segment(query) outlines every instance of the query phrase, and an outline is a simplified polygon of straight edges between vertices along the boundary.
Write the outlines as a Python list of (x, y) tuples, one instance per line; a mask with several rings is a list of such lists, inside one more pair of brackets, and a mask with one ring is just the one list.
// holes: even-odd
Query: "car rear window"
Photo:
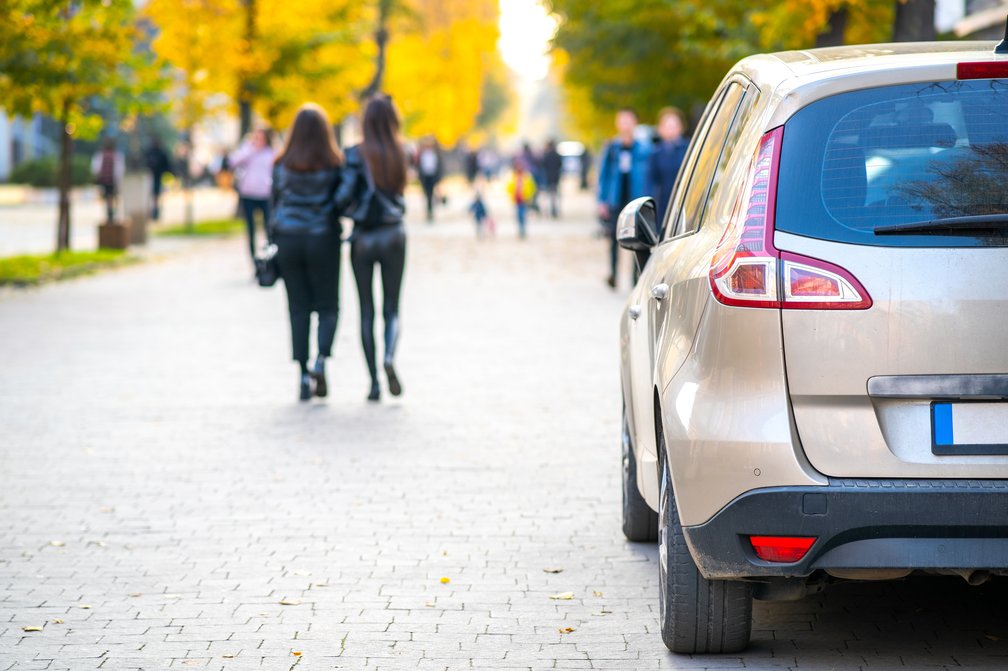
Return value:
[(875, 228), (944, 218), (1008, 213), (1008, 79), (920, 83), (877, 88), (841, 94), (814, 102), (796, 113), (786, 124), (779, 171), (776, 229), (819, 239), (861, 244), (891, 246), (1008, 246), (1005, 230), (980, 233), (876, 235)]

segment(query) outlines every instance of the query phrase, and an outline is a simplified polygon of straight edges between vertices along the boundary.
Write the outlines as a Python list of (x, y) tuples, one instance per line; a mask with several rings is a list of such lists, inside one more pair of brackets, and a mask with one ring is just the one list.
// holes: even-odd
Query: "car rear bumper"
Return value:
[[(827, 487), (784, 487), (753, 490), (735, 499), (704, 524), (683, 529), (700, 572), (707, 578), (732, 578), (766, 576), (802, 577), (821, 569), (977, 569), (1000, 570), (1008, 568), (1008, 480), (903, 480), (833, 479)], [(814, 536), (817, 540), (802, 560), (788, 564), (766, 562), (754, 555), (748, 536)]]

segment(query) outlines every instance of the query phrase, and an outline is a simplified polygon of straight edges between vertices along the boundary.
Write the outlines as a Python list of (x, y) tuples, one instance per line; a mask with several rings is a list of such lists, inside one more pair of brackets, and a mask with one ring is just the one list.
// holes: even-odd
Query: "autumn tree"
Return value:
[(143, 36), (138, 27), (133, 2), (129, 0), (6, 0), (0, 4), (0, 100), (5, 108), (16, 114), (42, 113), (57, 119), (61, 129), (58, 179), (59, 197), (56, 250), (69, 250), (71, 223), (70, 209), (71, 161), (74, 138), (95, 138), (101, 132), (102, 120), (92, 107), (93, 98), (109, 99), (122, 114), (130, 115), (150, 110), (156, 103), (155, 93), (160, 85), (148, 55), (141, 47)]

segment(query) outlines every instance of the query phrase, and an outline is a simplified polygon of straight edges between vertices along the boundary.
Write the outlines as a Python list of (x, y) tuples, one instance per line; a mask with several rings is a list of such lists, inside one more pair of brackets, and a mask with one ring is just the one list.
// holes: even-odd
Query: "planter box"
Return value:
[(105, 249), (126, 249), (130, 241), (130, 226), (123, 223), (107, 223), (98, 226), (99, 240), (98, 248)]

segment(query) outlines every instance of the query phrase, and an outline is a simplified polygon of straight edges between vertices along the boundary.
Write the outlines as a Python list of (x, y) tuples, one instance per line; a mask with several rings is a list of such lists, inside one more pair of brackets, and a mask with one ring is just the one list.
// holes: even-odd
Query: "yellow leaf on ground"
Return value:
[(61, 547), (65, 546), (65, 542), (61, 540), (50, 540), (50, 545), (54, 547)]
[(450, 578), (446, 577), (441, 577), (440, 579), (440, 583), (443, 584), (448, 584), (451, 582)]
[(64, 620), (60, 618), (53, 618), (51, 621), (52, 624), (63, 624)]
[(553, 600), (571, 600), (575, 597), (573, 592), (563, 592), (556, 594), (550, 595), (549, 598)]
[(566, 633), (571, 633), (575, 631), (575, 629), (571, 627), (567, 627), (565, 628), (561, 628), (558, 630), (561, 634)]
[(598, 597), (603, 597), (603, 592), (599, 591), (593, 591), (593, 596)]
[(142, 593), (140, 592), (133, 592), (128, 595), (131, 597), (138, 597), (142, 596)]
[(280, 605), (293, 606), (300, 605), (302, 601), (298, 600), (288, 599), (284, 599), (279, 602)]
[(302, 656), (302, 652), (298, 651), (292, 651), (292, 655), (298, 657)]
[(90, 609), (93, 607), (89, 604), (79, 604), (77, 607), (81, 609)]
[(224, 658), (230, 659), (235, 657), (235, 655), (233, 654), (225, 654), (221, 656)]
[(23, 626), (22, 629), (25, 632), (40, 632), (43, 630), (42, 627), (38, 626)]
[(548, 567), (550, 568), (545, 568), (544, 567), (543, 572), (553, 574), (557, 574), (561, 573), (565, 569), (558, 567)]

